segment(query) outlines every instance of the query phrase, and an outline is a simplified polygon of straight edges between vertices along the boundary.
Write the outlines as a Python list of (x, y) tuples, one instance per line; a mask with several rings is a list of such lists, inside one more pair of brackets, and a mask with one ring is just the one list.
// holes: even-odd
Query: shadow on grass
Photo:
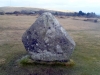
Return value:
[(58, 62), (53, 62), (49, 63), (45, 62), (39, 63), (41, 62), (34, 62), (30, 59), (25, 57), (25, 58), (20, 59), (22, 60), (18, 60), (16, 62), (16, 59), (19, 59), (17, 58), (15, 59), (15, 58), (11, 61), (10, 61), (8, 66), (7, 66), (5, 70), (7, 73), (7, 75), (72, 75), (72, 70), (73, 72), (72, 68), (73, 70), (74, 64), (73, 66), (68, 64), (73, 64), (71, 63), (73, 62), (71, 59), (70, 63), (68, 62), (67, 61), (67, 66), (64, 61), (64, 63)]

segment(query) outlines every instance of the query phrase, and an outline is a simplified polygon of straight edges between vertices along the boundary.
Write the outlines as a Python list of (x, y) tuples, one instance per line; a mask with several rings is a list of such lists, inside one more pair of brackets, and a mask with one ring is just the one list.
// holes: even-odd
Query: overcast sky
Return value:
[(100, 0), (0, 0), (0, 7), (4, 6), (8, 6), (23, 7), (31, 7), (40, 8), (44, 8), (48, 9), (49, 7), (49, 9), (64, 10), (78, 11), (81, 10), (84, 12), (94, 12), (98, 14), (100, 14)]

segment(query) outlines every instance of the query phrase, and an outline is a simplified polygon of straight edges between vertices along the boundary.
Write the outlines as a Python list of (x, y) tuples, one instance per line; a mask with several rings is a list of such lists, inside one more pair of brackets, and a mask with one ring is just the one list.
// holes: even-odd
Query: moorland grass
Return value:
[[(20, 58), (28, 53), (25, 50), (21, 41), (21, 37), (25, 30), (35, 21), (36, 17), (37, 16), (10, 16), (4, 15), (6, 16), (0, 16), (0, 75), (100, 75), (100, 23), (94, 23), (75, 20), (74, 20), (70, 18), (66, 19), (57, 18), (61, 23), (63, 26), (73, 38), (75, 40), (76, 44), (75, 50), (74, 51), (71, 57), (75, 64), (73, 67), (64, 67), (57, 65), (59, 66), (46, 66), (37, 64), (30, 66), (19, 66), (19, 64), (17, 62), (18, 59), (22, 59)], [(23, 62), (27, 62), (26, 60)]]

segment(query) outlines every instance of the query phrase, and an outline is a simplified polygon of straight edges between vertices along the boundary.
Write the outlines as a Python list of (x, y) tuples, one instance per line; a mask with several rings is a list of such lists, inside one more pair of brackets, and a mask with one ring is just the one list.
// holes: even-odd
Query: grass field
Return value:
[(52, 66), (35, 65), (29, 66), (19, 66), (16, 61), (17, 60), (21, 58), (26, 52), (21, 41), (21, 37), (25, 30), (33, 24), (37, 17), (38, 16), (11, 16), (3, 15), (5, 16), (0, 16), (0, 75), (100, 75), (100, 19), (98, 23), (91, 22), (87, 22), (80, 20), (74, 20), (73, 17), (65, 17), (64, 19), (62, 18), (57, 18), (63, 27), (67, 30), (70, 35), (75, 40), (76, 44), (75, 50), (70, 58), (74, 60), (75, 64), (75, 66), (74, 67), (70, 67)]

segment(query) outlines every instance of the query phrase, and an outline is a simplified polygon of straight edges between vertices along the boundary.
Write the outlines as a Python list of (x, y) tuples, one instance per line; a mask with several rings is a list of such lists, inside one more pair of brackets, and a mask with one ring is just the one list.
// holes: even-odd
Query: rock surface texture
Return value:
[(26, 31), (23, 35), (22, 37), (22, 41), (24, 45), (25, 48), (33, 60), (40, 61), (65, 61), (69, 60), (70, 57), (73, 51), (75, 46), (75, 42), (73, 40), (68, 34), (66, 31), (60, 24), (57, 20), (51, 13), (47, 12), (46, 12), (41, 15), (39, 17), (31, 27), (27, 30)]

